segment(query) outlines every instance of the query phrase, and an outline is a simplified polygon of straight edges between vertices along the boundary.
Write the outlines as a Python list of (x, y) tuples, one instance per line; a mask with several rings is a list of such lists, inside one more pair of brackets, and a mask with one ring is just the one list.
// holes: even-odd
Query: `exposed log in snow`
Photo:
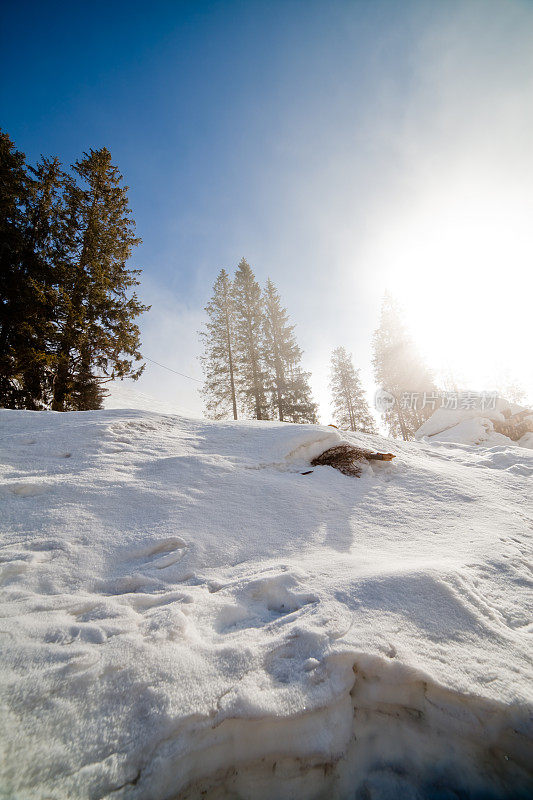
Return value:
[(370, 450), (345, 443), (341, 443), (329, 448), (311, 460), (311, 466), (330, 466), (340, 471), (342, 474), (354, 477), (360, 477), (364, 463), (372, 460), (387, 461), (391, 461), (395, 456), (390, 453), (381, 453)]

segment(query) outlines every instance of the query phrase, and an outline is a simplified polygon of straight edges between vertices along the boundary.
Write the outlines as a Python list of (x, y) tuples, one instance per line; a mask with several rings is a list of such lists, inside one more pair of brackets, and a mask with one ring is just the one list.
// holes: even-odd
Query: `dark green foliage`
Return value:
[(58, 177), (56, 165), (42, 165), (41, 173), (33, 169), (34, 179), (28, 172), (23, 154), (17, 151), (6, 133), (0, 132), (0, 402), (4, 407), (38, 409), (47, 406), (51, 376), (50, 354), (46, 347), (53, 333), (51, 314), (55, 295), (44, 243), (52, 236), (49, 232), (49, 207), (54, 203)]
[(301, 363), (302, 352), (297, 343), (294, 333), (294, 326), (290, 325), (286, 309), (282, 307), (280, 297), (272, 281), (268, 280), (264, 295), (264, 333), (263, 348), (268, 377), (268, 386), (271, 397), (271, 408), (280, 421), (317, 423), (317, 405), (312, 401), (309, 383), (309, 373), (302, 372)]
[(135, 237), (127, 199), (127, 191), (107, 149), (92, 150), (73, 166), (73, 175), (64, 172), (58, 160), (42, 158), (35, 167), (26, 167), (23, 154), (17, 152), (6, 134), (0, 133), (0, 404), (8, 407), (37, 409), (50, 407), (60, 410), (100, 408), (104, 393), (101, 384), (108, 379), (140, 376), (139, 331), (134, 319), (146, 309), (130, 289), (138, 284), (138, 270), (129, 270), (126, 265), (133, 248), (140, 240)]
[(344, 347), (338, 347), (333, 351), (331, 361), (331, 375), (330, 386), (336, 424), (342, 429), (367, 433), (377, 433), (375, 422), (365, 398), (359, 375), (359, 370), (355, 370), (351, 355), (347, 353)]
[[(130, 289), (138, 284), (139, 270), (128, 269), (126, 263), (133, 249), (140, 241), (134, 234), (134, 226), (127, 200), (127, 187), (121, 187), (122, 176), (112, 164), (110, 152), (105, 148), (89, 153), (72, 168), (82, 182), (81, 187), (71, 182), (69, 186), (69, 205), (75, 230), (75, 249), (62, 285), (58, 336), (57, 359), (52, 408), (56, 410), (67, 410), (78, 406), (80, 396), (87, 404), (93, 397), (93, 407), (100, 394), (94, 391), (94, 384), (109, 378), (139, 377), (144, 367), (133, 362), (140, 362), (139, 331), (134, 319), (147, 309)], [(80, 387), (87, 383), (87, 391), (80, 394)]]

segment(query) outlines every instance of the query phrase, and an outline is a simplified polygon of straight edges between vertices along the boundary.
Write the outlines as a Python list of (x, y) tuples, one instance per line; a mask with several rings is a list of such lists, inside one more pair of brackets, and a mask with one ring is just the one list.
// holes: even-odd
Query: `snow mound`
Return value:
[[(431, 442), (453, 443), (467, 445), (481, 445), (485, 447), (491, 447), (497, 445), (509, 445), (520, 446), (533, 449), (533, 435), (530, 430), (518, 439), (514, 435), (514, 439), (494, 429), (506, 423), (512, 415), (522, 412), (527, 414), (527, 410), (521, 407), (498, 398), (495, 409), (486, 409), (482, 411), (478, 408), (452, 409), (439, 408), (425, 421), (415, 434), (415, 439)], [(530, 417), (525, 417), (523, 421), (530, 420), (533, 424), (533, 411)]]
[(521, 437), (518, 441), (519, 446), (528, 448), (533, 449), (533, 432), (528, 432)]
[(216, 422), (131, 409), (71, 413), (0, 411), (0, 503), (3, 539), (0, 547), (1, 735), (0, 796), (12, 800), (100, 798), (142, 800), (274, 800), (425, 798), (528, 798), (533, 791), (531, 766), (532, 710), (530, 542), (533, 453), (519, 446), (434, 446), (426, 442), (393, 443), (378, 436), (346, 435), (351, 444), (397, 453), (394, 462), (373, 462), (357, 480), (326, 466), (302, 476), (312, 458), (342, 439), (334, 428), (261, 422)]

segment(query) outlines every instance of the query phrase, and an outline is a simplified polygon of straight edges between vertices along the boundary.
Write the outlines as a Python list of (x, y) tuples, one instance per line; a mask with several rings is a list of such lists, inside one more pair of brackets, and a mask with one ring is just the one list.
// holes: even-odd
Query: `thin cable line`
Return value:
[(160, 363), (146, 356), (143, 356), (144, 359), (153, 363), (176, 374), (194, 381), (202, 383), (204, 381), (185, 374), (167, 366)]

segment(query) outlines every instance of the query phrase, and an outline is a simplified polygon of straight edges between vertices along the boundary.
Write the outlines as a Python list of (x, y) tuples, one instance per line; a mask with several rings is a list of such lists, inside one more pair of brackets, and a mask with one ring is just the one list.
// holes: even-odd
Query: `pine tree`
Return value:
[(57, 410), (100, 407), (103, 394), (101, 382), (114, 377), (138, 377), (143, 369), (132, 363), (141, 359), (138, 349), (140, 334), (134, 318), (146, 309), (129, 290), (137, 284), (138, 270), (130, 270), (125, 266), (132, 249), (139, 241), (135, 238), (125, 189), (107, 150), (92, 151), (72, 167), (76, 176), (84, 182), (81, 187), (63, 171), (57, 159), (42, 158), (35, 168), (26, 167), (24, 155), (16, 150), (7, 134), (0, 132), (0, 399), (4, 406), (37, 409), (51, 406)]
[(344, 347), (338, 347), (332, 352), (331, 365), (331, 377), (330, 386), (336, 423), (339, 428), (368, 433), (377, 433), (376, 426), (364, 394), (359, 375), (359, 371), (354, 368), (352, 357)]
[(236, 386), (235, 349), (235, 308), (232, 283), (226, 271), (222, 269), (218, 276), (214, 285), (213, 295), (205, 309), (209, 317), (205, 331), (201, 333), (204, 344), (204, 353), (201, 359), (205, 377), (203, 392), (206, 399), (206, 407), (207, 415), (214, 419), (226, 418), (231, 413), (234, 419), (238, 419)]
[(297, 343), (294, 333), (294, 326), (290, 325), (286, 309), (282, 307), (280, 296), (271, 280), (268, 280), (264, 294), (264, 336), (263, 351), (269, 378), (269, 386), (272, 399), (272, 408), (280, 421), (317, 423), (317, 405), (312, 401), (309, 383), (309, 373), (305, 373), (300, 366), (302, 352)]
[(63, 273), (59, 303), (57, 344), (52, 409), (67, 410), (80, 407), (99, 408), (102, 397), (101, 384), (107, 380), (128, 377), (138, 379), (144, 367), (133, 363), (142, 360), (139, 351), (139, 331), (135, 318), (147, 309), (130, 290), (139, 283), (137, 276), (141, 270), (129, 269), (126, 265), (133, 248), (141, 242), (134, 234), (134, 225), (128, 203), (127, 188), (121, 185), (122, 177), (117, 168), (112, 165), (109, 150), (92, 150), (73, 165), (74, 174), (83, 182), (81, 187), (72, 181), (68, 186), (69, 229), (74, 232), (74, 246), (68, 270)]
[(33, 310), (33, 350), (27, 361), (28, 371), (34, 376), (33, 399), (39, 402), (40, 407), (49, 407), (53, 392), (53, 378), (57, 361), (55, 344), (57, 336), (58, 307), (63, 284), (70, 265), (70, 259), (75, 248), (75, 233), (72, 227), (70, 211), (67, 205), (68, 189), (72, 180), (63, 170), (58, 159), (41, 158), (36, 167), (29, 167), (32, 178), (27, 210), (32, 250), (39, 265), (39, 275), (32, 275), (31, 280), (37, 302)]
[(77, 367), (72, 379), (72, 384), (70, 398), (69, 402), (72, 409), (81, 411), (88, 410), (93, 410), (101, 408), (106, 394), (101, 384), (99, 377), (95, 375), (91, 366), (91, 352), (88, 348), (84, 348), (81, 353)]
[(431, 404), (424, 406), (424, 393), (428, 399), (436, 391), (433, 376), (424, 363), (407, 333), (402, 321), (398, 307), (390, 295), (386, 292), (382, 304), (380, 324), (373, 337), (373, 363), (376, 382), (379, 386), (393, 394), (396, 399), (394, 407), (382, 415), (392, 436), (401, 436), (406, 440), (411, 438), (420, 426), (434, 410)]
[(235, 310), (236, 354), (239, 376), (239, 392), (246, 410), (254, 418), (260, 420), (269, 418), (266, 396), (266, 377), (263, 360), (263, 300), (261, 290), (248, 263), (243, 257), (238, 265), (233, 286)]
[(3, 406), (16, 408), (19, 400), (20, 389), (16, 379), (22, 370), (17, 347), (22, 345), (18, 324), (22, 318), (25, 298), (20, 294), (20, 287), (24, 285), (24, 272), (27, 253), (26, 222), (24, 215), (24, 207), (28, 193), (28, 177), (25, 164), (25, 156), (17, 150), (7, 134), (0, 132), (0, 341), (0, 399)]
[(47, 349), (53, 331), (52, 312), (54, 293), (50, 264), (46, 257), (44, 243), (50, 236), (48, 229), (53, 210), (59, 179), (57, 165), (42, 164), (38, 170), (27, 170), (24, 155), (17, 150), (7, 134), (0, 132), (0, 404), (6, 407), (36, 409), (46, 407), (48, 398), (46, 380), (50, 365), (50, 354)]

